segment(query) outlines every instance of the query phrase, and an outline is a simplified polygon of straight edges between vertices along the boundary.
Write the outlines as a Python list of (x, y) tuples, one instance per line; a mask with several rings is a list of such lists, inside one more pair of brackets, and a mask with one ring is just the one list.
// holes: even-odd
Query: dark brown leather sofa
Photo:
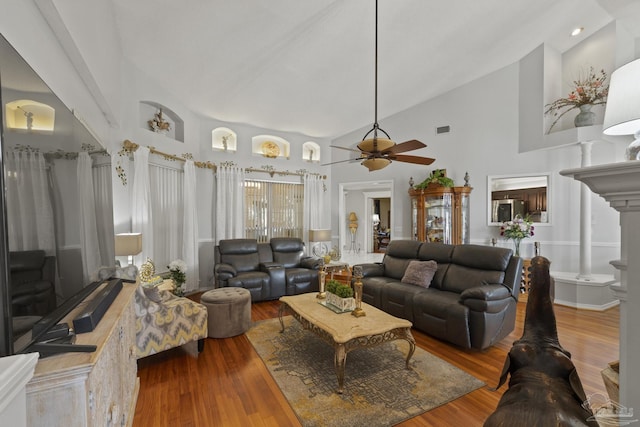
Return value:
[[(410, 240), (396, 240), (390, 242), (382, 262), (374, 264), (363, 264), (363, 301), (395, 316), (410, 320), (415, 328), (435, 337), (463, 347), (481, 350), (488, 348), (505, 337), (514, 329), (517, 303), (522, 272), (522, 258), (512, 256), (511, 249), (476, 245), (451, 245), (436, 243), (426, 243)], [(428, 288), (401, 282), (410, 260), (437, 261), (437, 270)]]
[(322, 262), (319, 258), (307, 257), (304, 253), (304, 242), (296, 238), (272, 238), (269, 243), (259, 243), (254, 239), (233, 239), (221, 240), (214, 250), (214, 275), (216, 287), (236, 286), (248, 289), (251, 294), (252, 301), (258, 301), (276, 299), (284, 295), (294, 295), (318, 290), (318, 271)]

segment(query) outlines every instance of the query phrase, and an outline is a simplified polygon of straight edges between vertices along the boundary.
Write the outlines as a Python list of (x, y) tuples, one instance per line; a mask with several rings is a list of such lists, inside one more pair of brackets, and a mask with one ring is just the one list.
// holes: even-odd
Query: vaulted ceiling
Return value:
[[(137, 67), (196, 113), (224, 121), (247, 123), (272, 129), (300, 132), (314, 137), (334, 137), (372, 124), (374, 115), (374, 58), (375, 0), (186, 0), (178, 2), (162, 0), (111, 0), (125, 56)], [(543, 42), (563, 52), (615, 19), (640, 16), (640, 0), (379, 0), (379, 119), (394, 114), (519, 60)], [(568, 35), (574, 27), (584, 27), (585, 31), (575, 38)]]

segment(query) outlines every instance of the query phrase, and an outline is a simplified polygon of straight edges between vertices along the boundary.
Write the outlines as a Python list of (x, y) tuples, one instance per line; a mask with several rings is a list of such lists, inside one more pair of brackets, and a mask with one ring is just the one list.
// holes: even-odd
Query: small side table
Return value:
[(335, 261), (324, 265), (325, 272), (329, 274), (328, 280), (337, 280), (339, 281), (351, 283), (351, 270), (349, 264), (345, 262)]

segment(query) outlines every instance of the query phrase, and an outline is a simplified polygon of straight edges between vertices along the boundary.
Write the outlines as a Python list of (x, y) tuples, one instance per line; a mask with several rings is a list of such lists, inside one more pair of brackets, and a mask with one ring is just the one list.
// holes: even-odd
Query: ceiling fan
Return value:
[[(373, 171), (382, 169), (394, 161), (426, 165), (433, 163), (435, 159), (431, 158), (399, 154), (426, 147), (426, 144), (414, 139), (397, 144), (390, 137), (379, 125), (377, 120), (378, 104), (378, 0), (376, 0), (375, 7), (375, 90), (374, 123), (372, 128), (365, 135), (362, 141), (357, 146), (359, 150), (337, 146), (330, 146), (333, 148), (337, 148), (358, 153), (360, 157), (326, 164), (327, 165), (346, 162), (352, 162), (362, 160), (361, 164), (369, 169), (369, 171)], [(379, 137), (377, 132), (381, 132), (386, 137)], [(368, 138), (367, 137), (373, 133), (372, 137)]]

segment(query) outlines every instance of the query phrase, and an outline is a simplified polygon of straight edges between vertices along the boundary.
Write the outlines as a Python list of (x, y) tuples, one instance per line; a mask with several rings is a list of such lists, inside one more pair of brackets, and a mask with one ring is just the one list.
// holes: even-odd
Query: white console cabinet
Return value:
[[(139, 386), (135, 349), (135, 316), (133, 302), (136, 284), (125, 284), (93, 332), (77, 335), (76, 344), (92, 344), (97, 346), (97, 351), (90, 353), (65, 353), (41, 359), (37, 363), (34, 376), (26, 386), (27, 402), (27, 426), (32, 427), (88, 427), (132, 426)], [(79, 307), (63, 319), (71, 324), (75, 313), (79, 311)]]

